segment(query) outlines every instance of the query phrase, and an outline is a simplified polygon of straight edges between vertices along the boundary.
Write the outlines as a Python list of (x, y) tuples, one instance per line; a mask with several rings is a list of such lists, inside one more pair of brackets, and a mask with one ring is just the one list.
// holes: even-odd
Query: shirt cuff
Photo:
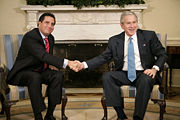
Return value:
[(160, 70), (158, 66), (157, 65), (153, 65), (155, 66), (151, 67), (158, 71)]
[(68, 59), (64, 59), (63, 68), (65, 69), (67, 67), (68, 63)]
[(86, 62), (82, 62), (84, 65), (84, 69), (88, 68), (88, 66)]

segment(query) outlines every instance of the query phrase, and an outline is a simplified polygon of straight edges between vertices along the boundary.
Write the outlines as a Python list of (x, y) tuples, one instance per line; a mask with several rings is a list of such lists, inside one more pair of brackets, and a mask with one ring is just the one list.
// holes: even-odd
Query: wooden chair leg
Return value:
[(6, 116), (6, 120), (10, 120), (10, 112), (11, 104), (9, 104), (6, 102), (4, 102), (4, 107)]
[(104, 111), (104, 115), (102, 119), (103, 120), (107, 120), (107, 109), (105, 96), (103, 95), (101, 99), (101, 103)]
[(62, 97), (62, 103), (61, 112), (61, 116), (62, 120), (68, 120), (67, 116), (65, 114), (65, 109), (67, 102), (67, 97), (68, 96), (64, 95)]
[(158, 119), (163, 120), (163, 116), (166, 111), (165, 110), (166, 106), (166, 102), (164, 101), (159, 101), (158, 103), (160, 107), (160, 118)]
[(4, 107), (4, 99), (3, 95), (0, 94), (0, 96), (1, 106), (2, 106), (0, 114), (2, 114), (3, 116), (5, 108)]
[(166, 107), (166, 101), (164, 100), (152, 100), (156, 105), (156, 103), (159, 104), (160, 110), (160, 115), (159, 120), (163, 120), (163, 116), (166, 111), (165, 109)]

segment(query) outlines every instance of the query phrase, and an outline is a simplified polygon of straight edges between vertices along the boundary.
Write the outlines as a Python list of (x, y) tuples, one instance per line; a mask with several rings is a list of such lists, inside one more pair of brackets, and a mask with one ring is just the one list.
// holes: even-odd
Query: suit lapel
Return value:
[(50, 36), (49, 38), (48, 36), (49, 46), (49, 53), (52, 54), (53, 52), (53, 41)]
[[(44, 44), (44, 40), (43, 39), (38, 28), (35, 28), (37, 33), (37, 37), (40, 39), (37, 39), (41, 41), (41, 44)], [(44, 47), (45, 49), (45, 44)]]
[(143, 68), (144, 66), (145, 61), (143, 56), (143, 52), (147, 52), (146, 51), (147, 46), (148, 48), (147, 43), (145, 40), (144, 36), (139, 29), (137, 32), (137, 37), (139, 52), (141, 61)]
[(119, 58), (123, 60), (124, 58), (124, 44), (125, 38), (125, 34), (123, 31), (122, 35), (121, 33), (119, 39), (118, 37), (117, 46), (117, 52), (116, 50), (118, 57)]

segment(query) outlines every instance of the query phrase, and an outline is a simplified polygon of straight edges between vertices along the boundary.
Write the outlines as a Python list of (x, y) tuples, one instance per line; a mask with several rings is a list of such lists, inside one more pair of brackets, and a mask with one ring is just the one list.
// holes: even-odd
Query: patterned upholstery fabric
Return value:
[[(20, 100), (29, 99), (29, 96), (27, 87), (22, 87), (9, 85), (10, 89), (10, 93), (6, 95), (7, 100)], [(47, 86), (43, 84), (42, 87), (42, 94), (45, 98), (46, 94), (46, 90)], [(65, 88), (62, 88), (62, 95), (65, 95)]]
[[(21, 87), (17, 86), (9, 85), (10, 89), (10, 93), (6, 95), (7, 100), (22, 100), (30, 98), (29, 97), (28, 91), (27, 87)], [(46, 85), (43, 85), (42, 88), (42, 93), (45, 98), (46, 95)]]
[[(127, 98), (134, 98), (136, 94), (136, 88), (133, 86), (124, 85), (120, 87), (122, 95), (120, 96)], [(151, 95), (151, 99), (159, 99), (157, 100), (162, 99), (163, 101), (164, 97), (164, 94), (160, 93), (159, 89), (159, 85), (154, 85)]]

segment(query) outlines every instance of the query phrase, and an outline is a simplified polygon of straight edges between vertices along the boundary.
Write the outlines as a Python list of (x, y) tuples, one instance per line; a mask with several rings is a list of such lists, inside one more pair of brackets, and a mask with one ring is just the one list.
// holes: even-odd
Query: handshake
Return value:
[(84, 64), (81, 62), (77, 60), (73, 61), (68, 60), (68, 64), (69, 68), (76, 72), (78, 72), (83, 69), (84, 69)]

